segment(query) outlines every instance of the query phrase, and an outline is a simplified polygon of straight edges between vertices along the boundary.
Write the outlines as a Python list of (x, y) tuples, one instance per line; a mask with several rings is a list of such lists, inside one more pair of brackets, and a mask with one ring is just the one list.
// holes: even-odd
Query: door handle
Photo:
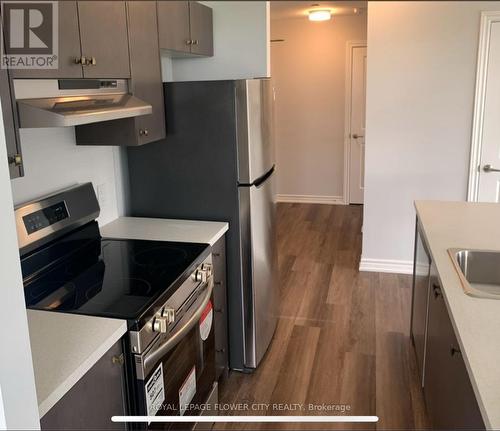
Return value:
[(363, 138), (364, 136), (365, 135), (352, 134), (352, 138), (354, 139)]
[(500, 172), (500, 169), (493, 168), (490, 164), (485, 164), (483, 168), (483, 171), (487, 173), (494, 172)]

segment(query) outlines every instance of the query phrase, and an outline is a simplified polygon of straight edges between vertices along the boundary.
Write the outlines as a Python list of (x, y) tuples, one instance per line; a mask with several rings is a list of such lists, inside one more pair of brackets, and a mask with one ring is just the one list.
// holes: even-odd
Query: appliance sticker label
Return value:
[(184, 414), (188, 407), (196, 392), (196, 370), (194, 365), (189, 374), (179, 390), (179, 407), (180, 415), (184, 415)]
[(213, 308), (212, 303), (213, 302), (209, 301), (202, 314), (199, 322), (201, 339), (204, 341), (207, 340), (211, 330), (213, 319)]
[(155, 370), (150, 378), (145, 385), (146, 396), (147, 414), (149, 416), (155, 416), (162, 406), (165, 399), (163, 371), (162, 363), (160, 363), (159, 367)]

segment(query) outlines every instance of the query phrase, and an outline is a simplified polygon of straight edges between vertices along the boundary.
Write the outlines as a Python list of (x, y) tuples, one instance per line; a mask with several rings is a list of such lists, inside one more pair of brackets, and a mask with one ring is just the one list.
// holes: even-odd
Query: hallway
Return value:
[[(346, 415), (379, 415), (378, 429), (405, 429), (426, 428), (428, 424), (418, 380), (414, 355), (410, 348), (409, 333), (411, 294), (411, 276), (358, 272), (361, 244), (362, 206), (279, 204), (278, 209), (278, 236), (280, 279), (280, 312), (277, 330), (270, 348), (257, 371), (252, 374), (232, 373), (221, 391), (221, 403), (264, 403), (271, 405), (258, 411), (226, 411), (219, 414), (274, 415), (342, 414), (340, 411), (312, 411), (310, 404), (316, 406), (336, 404), (338, 409), (350, 407)], [(375, 424), (226, 424), (226, 429), (298, 429), (353, 429), (375, 429)], [(295, 403), (303, 405), (296, 411), (280, 411), (276, 403)]]

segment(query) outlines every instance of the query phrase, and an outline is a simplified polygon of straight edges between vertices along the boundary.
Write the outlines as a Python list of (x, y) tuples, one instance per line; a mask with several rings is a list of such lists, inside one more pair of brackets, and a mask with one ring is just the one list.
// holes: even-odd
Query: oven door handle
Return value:
[(196, 311), (177, 331), (173, 333), (171, 337), (148, 354), (144, 359), (143, 365), (146, 373), (155, 365), (157, 361), (170, 351), (198, 322), (210, 299), (211, 298), (214, 285), (213, 274), (207, 280), (205, 297), (204, 297), (202, 302)]

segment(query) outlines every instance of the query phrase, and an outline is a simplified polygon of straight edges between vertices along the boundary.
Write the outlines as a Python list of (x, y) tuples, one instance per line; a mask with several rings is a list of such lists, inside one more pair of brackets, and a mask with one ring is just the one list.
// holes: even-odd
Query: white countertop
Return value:
[(492, 203), (418, 201), (415, 204), (425, 237), (440, 278), (443, 294), (469, 375), (486, 427), (490, 429), (500, 429), (500, 300), (493, 299), (475, 298), (465, 294), (456, 271), (447, 250), (451, 248), (462, 248), (500, 250), (500, 205)]
[(131, 217), (121, 217), (99, 228), (103, 237), (125, 239), (137, 239), (163, 241), (168, 241), (189, 242), (210, 244), (212, 247), (227, 231), (229, 228), (228, 222), (199, 221), (153, 218)]
[(27, 310), (31, 346), (39, 411), (40, 418), (44, 416), (125, 333), (127, 329), (126, 321), (122, 320), (77, 315), (46, 311)]
[[(44, 416), (73, 386), (127, 331), (126, 320), (112, 319), (44, 311), (27, 310), (38, 403), (40, 417)], [(217, 222), (127, 217), (121, 217), (100, 228), (102, 236), (110, 238), (189, 242), (204, 243), (213, 245), (227, 232), (229, 225), (225, 222)]]

